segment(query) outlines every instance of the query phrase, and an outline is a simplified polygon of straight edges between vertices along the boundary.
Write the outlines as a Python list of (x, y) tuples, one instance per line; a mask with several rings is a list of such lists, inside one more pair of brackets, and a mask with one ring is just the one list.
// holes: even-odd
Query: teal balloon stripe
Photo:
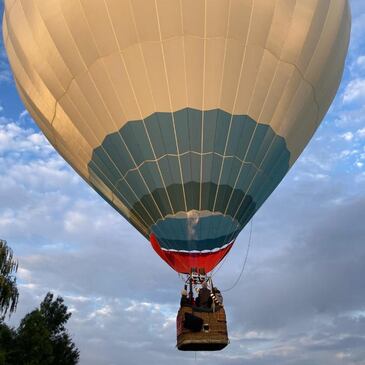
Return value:
[[(106, 136), (102, 144), (93, 151), (92, 158), (88, 166), (90, 174), (98, 177), (142, 223), (148, 233), (154, 232), (163, 248), (179, 250), (202, 250), (222, 247), (236, 237), (240, 231), (279, 183), (289, 169), (290, 153), (287, 148), (284, 138), (277, 135), (270, 126), (258, 123), (247, 115), (232, 115), (219, 109), (204, 111), (188, 108), (171, 113), (155, 113), (143, 120), (131, 121), (125, 124), (119, 131)], [(189, 232), (191, 220), (175, 216), (180, 212), (194, 211), (208, 211), (203, 218), (199, 219), (193, 236)], [(208, 216), (210, 212), (215, 212), (214, 216)]]

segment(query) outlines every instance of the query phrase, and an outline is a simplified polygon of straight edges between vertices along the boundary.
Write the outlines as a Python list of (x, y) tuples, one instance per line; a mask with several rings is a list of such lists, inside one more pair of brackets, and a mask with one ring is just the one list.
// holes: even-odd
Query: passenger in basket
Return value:
[(181, 295), (180, 306), (185, 306), (189, 304), (189, 302), (187, 294), (187, 287), (185, 284), (183, 291), (182, 289)]
[(196, 302), (198, 306), (207, 308), (211, 308), (212, 302), (211, 293), (207, 286), (207, 284), (208, 283), (204, 282), (202, 283), (202, 287), (199, 291), (198, 296)]

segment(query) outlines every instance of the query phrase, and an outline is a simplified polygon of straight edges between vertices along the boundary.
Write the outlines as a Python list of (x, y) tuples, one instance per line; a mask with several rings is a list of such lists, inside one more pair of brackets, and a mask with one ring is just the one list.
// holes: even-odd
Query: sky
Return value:
[[(0, 44), (0, 238), (7, 240), (20, 264), (17, 275), (20, 297), (17, 311), (8, 322), (16, 327), (22, 317), (37, 306), (48, 291), (62, 296), (73, 314), (68, 324), (68, 329), (81, 353), (80, 365), (155, 364), (188, 364), (307, 365), (365, 365), (365, 68), (365, 1), (351, 0), (352, 16), (352, 30), (350, 47), (343, 79), (335, 100), (320, 127), (295, 165), (253, 219), (251, 248), (243, 277), (234, 289), (224, 294), (231, 343), (225, 350), (215, 353), (185, 353), (176, 350), (175, 320), (183, 282), (153, 251), (147, 241), (97, 195), (67, 164), (50, 145), (26, 111), (17, 94), (1, 39)], [(248, 225), (240, 235), (221, 269), (214, 276), (215, 284), (222, 289), (229, 288), (239, 275), (246, 252), (249, 230)], [(0, 0), (0, 14), (4, 5)]]

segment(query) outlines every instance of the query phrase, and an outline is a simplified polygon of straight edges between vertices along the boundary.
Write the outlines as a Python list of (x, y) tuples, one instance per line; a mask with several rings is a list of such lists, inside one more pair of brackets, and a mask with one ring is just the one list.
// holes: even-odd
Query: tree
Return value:
[(79, 352), (75, 345), (71, 340), (64, 326), (72, 314), (67, 312), (67, 306), (65, 306), (63, 298), (58, 297), (53, 301), (53, 294), (48, 293), (40, 306), (40, 310), (46, 321), (46, 326), (50, 332), (53, 349), (54, 360), (52, 364), (56, 365), (69, 365), (76, 364), (79, 358)]
[(0, 323), (0, 365), (15, 364), (14, 357), (15, 338), (16, 334), (14, 330), (13, 329), (8, 327), (5, 323)]
[(18, 364), (25, 365), (41, 364), (48, 365), (74, 365), (78, 363), (79, 357), (79, 351), (71, 339), (65, 327), (66, 323), (71, 316), (64, 302), (63, 298), (59, 297), (55, 299), (52, 293), (47, 293), (39, 308), (26, 315), (19, 326), (17, 339), (18, 359)]
[(45, 319), (39, 309), (36, 309), (25, 316), (22, 320), (17, 332), (17, 336), (15, 341), (16, 363), (20, 365), (35, 365), (39, 364), (46, 365), (51, 365), (53, 360), (52, 343), (50, 337), (50, 332), (47, 327)]
[(16, 279), (15, 275), (17, 271), (18, 267), (18, 263), (13, 257), (13, 253), (11, 249), (7, 246), (7, 242), (4, 240), (0, 240), (0, 320), (4, 319), (7, 312), (12, 313), (16, 310), (19, 294), (16, 283)]
[(65, 327), (66, 323), (71, 316), (62, 298), (58, 296), (55, 300), (52, 293), (47, 293), (39, 308), (36, 309), (26, 315), (22, 320), (17, 330), (15, 331), (4, 324), (0, 324), (0, 365), (77, 365), (79, 358), (79, 351), (71, 339)]

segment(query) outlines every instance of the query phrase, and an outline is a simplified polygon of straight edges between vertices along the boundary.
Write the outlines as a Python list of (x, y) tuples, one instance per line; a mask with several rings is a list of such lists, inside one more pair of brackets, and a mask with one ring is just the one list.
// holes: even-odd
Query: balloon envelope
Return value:
[(208, 272), (226, 255), (239, 233), (279, 183), (307, 144), (328, 109), (340, 82), (349, 41), (350, 25), (349, 6), (347, 0), (288, 0), (284, 1), (250, 0), (109, 0), (101, 1), (79, 0), (6, 0), (3, 24), (4, 41), (20, 96), (32, 116), (54, 147), (95, 190), (148, 239), (161, 257), (177, 271), (188, 272), (191, 267), (203, 267)]

